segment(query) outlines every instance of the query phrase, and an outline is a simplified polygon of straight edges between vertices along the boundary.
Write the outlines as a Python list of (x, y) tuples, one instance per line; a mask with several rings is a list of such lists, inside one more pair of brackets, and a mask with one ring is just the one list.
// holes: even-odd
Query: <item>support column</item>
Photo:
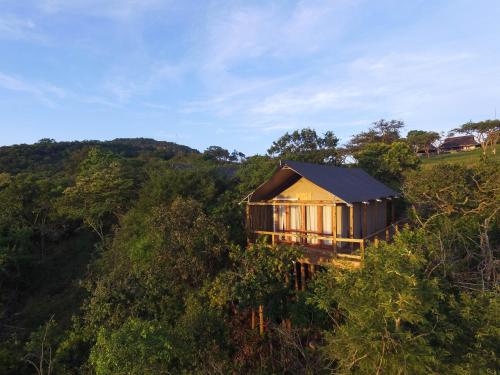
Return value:
[(333, 238), (332, 243), (334, 252), (336, 255), (337, 249), (337, 239), (336, 241), (337, 233), (337, 207), (336, 202), (334, 202), (332, 208), (332, 234)]
[(294, 266), (294, 282), (295, 290), (299, 290), (299, 274), (300, 268), (299, 263), (295, 263)]
[[(285, 231), (289, 231), (290, 229), (291, 224), (290, 223), (290, 206), (286, 205), (285, 208)], [(292, 239), (292, 237), (284, 236), (285, 241), (291, 241)]]
[(301, 267), (301, 289), (303, 292), (306, 288), (306, 264), (304, 263), (302, 263), (300, 269)]
[[(354, 238), (354, 208), (352, 203), (349, 207), (349, 238)], [(355, 243), (351, 242), (351, 250), (355, 249), (354, 248), (354, 244)]]
[(392, 200), (391, 201), (391, 211), (392, 219), (392, 223), (395, 223), (396, 221), (396, 210), (395, 203), (394, 199)]
[(264, 318), (263, 305), (259, 305), (259, 332), (262, 337), (264, 334)]
[(246, 207), (246, 222), (245, 224), (247, 236), (247, 243), (250, 243), (250, 228), (251, 230), (250, 223), (250, 207), (249, 202), (247, 202)]
[(362, 222), (362, 234), (361, 238), (365, 238), (368, 235), (367, 230), (367, 211), (368, 203), (363, 203), (363, 210), (362, 215), (363, 213)]
[[(275, 232), (279, 231), (279, 210), (278, 206), (273, 205), (272, 207), (273, 213), (273, 231)], [(277, 243), (279, 239), (279, 238), (277, 235), (273, 235), (272, 238), (272, 243), (273, 245)]]
[[(323, 233), (323, 206), (317, 206), (317, 232), (321, 234)], [(322, 244), (322, 240), (318, 240), (318, 245), (320, 245)]]
[(256, 326), (256, 314), (255, 309), (252, 308), (251, 313), (251, 329), (254, 330), (255, 330)]
[[(305, 205), (301, 205), (300, 207), (299, 205), (301, 212), (301, 222), (300, 229), (303, 234), (306, 232), (306, 227), (307, 229), (306, 222), (307, 218), (306, 217), (306, 207)], [(308, 241), (307, 237), (301, 237), (300, 242), (305, 243), (309, 242)]]

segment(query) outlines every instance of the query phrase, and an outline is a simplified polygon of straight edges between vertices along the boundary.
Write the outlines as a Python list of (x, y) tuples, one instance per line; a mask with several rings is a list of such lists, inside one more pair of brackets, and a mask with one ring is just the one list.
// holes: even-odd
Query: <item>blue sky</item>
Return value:
[(227, 1), (97, 0), (0, 0), (0, 144), (31, 143), (47, 136), (56, 140), (109, 139), (120, 137), (150, 137), (185, 144), (202, 150), (214, 144), (251, 154), (264, 152), (274, 140), (286, 131), (309, 126), (320, 132), (332, 130), (344, 141), (380, 118), (403, 119), (409, 129), (448, 130), (471, 119), (478, 120), (494, 117), (495, 107), (500, 114), (500, 1), (464, 0), (391, 1), (387, 0)]

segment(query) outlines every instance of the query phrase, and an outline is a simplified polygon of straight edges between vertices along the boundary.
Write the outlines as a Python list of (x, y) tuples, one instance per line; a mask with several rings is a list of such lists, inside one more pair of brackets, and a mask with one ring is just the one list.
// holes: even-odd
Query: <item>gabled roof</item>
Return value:
[(399, 196), (399, 194), (371, 176), (359, 168), (346, 168), (292, 161), (286, 161), (281, 164), (279, 168), (268, 181), (264, 183), (248, 196), (249, 201), (257, 201), (270, 199), (303, 177), (348, 203), (360, 202), (383, 198)]
[(477, 143), (472, 135), (466, 135), (464, 136), (450, 137), (446, 138), (440, 148), (446, 149), (447, 148), (454, 148), (467, 146), (476, 145)]

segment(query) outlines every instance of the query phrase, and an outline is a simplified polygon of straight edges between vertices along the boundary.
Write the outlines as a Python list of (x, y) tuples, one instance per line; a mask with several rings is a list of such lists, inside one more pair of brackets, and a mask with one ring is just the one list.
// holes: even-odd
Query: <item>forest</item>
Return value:
[[(496, 374), (500, 366), (500, 307), (498, 279), (500, 240), (500, 162), (495, 155), (499, 124), (487, 128), (496, 138), (484, 138), (482, 153), (473, 164), (438, 162), (423, 167), (416, 150), (437, 140), (434, 132), (415, 131), (403, 138), (403, 121), (381, 119), (343, 145), (331, 130), (320, 135), (311, 127), (287, 133), (270, 143), (267, 154), (250, 156), (214, 145), (201, 152), (190, 147), (148, 139), (116, 139), (112, 141), (57, 142), (48, 138), (31, 145), (0, 146), (0, 374), (15, 374), (371, 374)], [(293, 160), (361, 168), (403, 195), (399, 203), (408, 223), (392, 242), (367, 247), (362, 267), (348, 270), (324, 265), (305, 290), (293, 290), (287, 281), (291, 266), (301, 257), (301, 246), (271, 246), (263, 241), (247, 246), (242, 199), (272, 174), (280, 160)], [(265, 309), (265, 333), (252, 329), (249, 314), (261, 304)], [(484, 136), (484, 123), (466, 124), (458, 130)]]

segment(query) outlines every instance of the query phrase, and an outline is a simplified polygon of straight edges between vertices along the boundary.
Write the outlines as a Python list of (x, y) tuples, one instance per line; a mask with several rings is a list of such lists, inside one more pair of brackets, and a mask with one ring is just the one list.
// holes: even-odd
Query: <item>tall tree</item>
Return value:
[(133, 186), (133, 180), (126, 173), (123, 162), (112, 153), (95, 148), (89, 151), (87, 158), (82, 163), (74, 184), (64, 190), (61, 202), (61, 212), (73, 218), (80, 219), (98, 235), (100, 239), (104, 240), (106, 226), (116, 220), (120, 214), (124, 213), (129, 204)]
[(347, 146), (347, 148), (353, 152), (359, 151), (361, 149), (365, 146), (372, 143), (379, 143), (390, 144), (400, 139), (401, 138), (400, 131), (404, 126), (404, 122), (400, 120), (388, 120), (382, 119), (372, 123), (372, 127), (365, 131), (353, 136)]
[(478, 122), (474, 122), (470, 121), (453, 130), (454, 131), (459, 133), (463, 133), (467, 134), (474, 135), (475, 139), (480, 143), (483, 151), (483, 155), (486, 156), (487, 151), (488, 147), (492, 147), (492, 153), (496, 155), (496, 145), (498, 141), (500, 134), (500, 120), (486, 120)]
[(331, 131), (324, 132), (323, 136), (319, 136), (316, 131), (310, 128), (305, 128), (301, 130), (296, 130), (291, 133), (287, 133), (274, 142), (268, 150), (268, 155), (285, 159), (302, 161), (325, 164), (340, 164), (340, 156), (337, 147), (339, 140)]
[(416, 153), (423, 149), (426, 154), (429, 158), (430, 151), (437, 141), (439, 141), (440, 137), (439, 133), (431, 131), (415, 130), (410, 130), (407, 135), (407, 140), (409, 144), (413, 147)]

